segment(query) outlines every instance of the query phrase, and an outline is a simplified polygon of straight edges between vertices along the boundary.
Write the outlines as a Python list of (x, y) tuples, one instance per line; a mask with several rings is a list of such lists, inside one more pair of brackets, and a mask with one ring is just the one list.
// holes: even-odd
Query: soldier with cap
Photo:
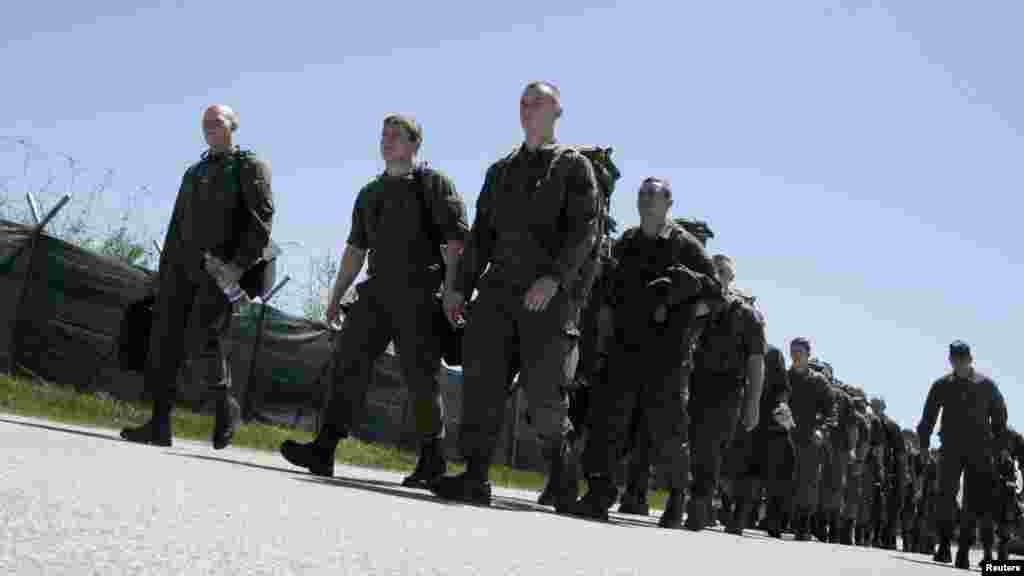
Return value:
[(796, 424), (793, 436), (797, 454), (797, 470), (793, 506), (793, 525), (796, 539), (802, 541), (808, 540), (811, 527), (812, 515), (818, 504), (821, 458), (823, 447), (830, 429), (834, 428), (837, 417), (836, 399), (828, 382), (823, 375), (810, 369), (808, 362), (811, 352), (811, 342), (805, 338), (797, 338), (792, 341), (790, 348), (792, 363), (789, 373), (790, 383), (792, 390), (790, 403)]
[[(636, 199), (642, 225), (626, 230), (615, 246), (613, 257), (616, 264), (610, 275), (611, 289), (607, 303), (612, 312), (614, 339), (608, 361), (609, 377), (605, 385), (594, 389), (590, 415), (591, 435), (583, 455), (588, 491), (574, 508), (577, 515), (606, 520), (618, 493), (612, 474), (628, 440), (635, 406), (642, 406), (642, 417), (648, 420), (649, 441), (657, 469), (671, 492), (659, 525), (668, 528), (681, 527), (688, 462), (686, 398), (688, 394), (685, 370), (690, 362), (698, 316), (707, 314), (707, 299), (714, 303), (721, 300), (721, 288), (715, 277), (715, 268), (697, 239), (667, 218), (673, 199), (668, 181), (649, 177), (642, 182)], [(643, 374), (638, 379), (638, 366)]]
[(171, 418), (179, 369), (188, 356), (193, 358), (193, 370), (208, 386), (216, 402), (216, 417), (212, 438), (213, 448), (222, 449), (229, 445), (240, 421), (240, 407), (230, 393), (231, 378), (224, 339), (243, 289), (252, 297), (263, 295), (273, 269), (269, 264), (276, 255), (270, 239), (274, 209), (269, 165), (254, 154), (234, 146), (234, 134), (239, 126), (239, 116), (229, 106), (213, 105), (204, 112), (201, 125), (209, 150), (184, 173), (160, 257), (156, 299), (144, 382), (153, 399), (152, 418), (142, 426), (122, 429), (121, 437), (133, 442), (170, 446), (172, 442)]
[(578, 357), (580, 310), (586, 289), (581, 273), (598, 241), (600, 193), (593, 166), (584, 155), (555, 141), (555, 126), (563, 111), (558, 88), (548, 82), (529, 82), (519, 101), (520, 119), (526, 142), (511, 155), (493, 164), (487, 171), (460, 272), (445, 294), (445, 310), (452, 323), (462, 318), (466, 298), (479, 291), (465, 329), (463, 353), (463, 408), (459, 441), (467, 467), (465, 473), (440, 478), (430, 489), (442, 499), (490, 505), (489, 467), (504, 418), (506, 399), (506, 377), (513, 365), (520, 367), (528, 402), (530, 420), (548, 451), (546, 460), (556, 463), (548, 475), (556, 492), (554, 507), (565, 513), (575, 500), (578, 479), (569, 477), (567, 468), (573, 457), (568, 439), (571, 426), (563, 388), (574, 380)]
[(936, 421), (941, 413), (942, 425), (939, 435), (942, 441), (942, 464), (940, 468), (940, 501), (938, 509), (939, 548), (934, 557), (935, 561), (948, 563), (951, 559), (951, 543), (953, 528), (953, 512), (959, 479), (962, 473), (964, 496), (960, 519), (959, 542), (955, 565), (962, 569), (969, 569), (969, 552), (974, 538), (978, 515), (987, 513), (993, 485), (992, 461), (1006, 442), (1007, 424), (1007, 408), (1003, 397), (995, 381), (974, 369), (970, 347), (965, 342), (957, 340), (950, 345), (949, 355), (952, 371), (934, 382), (929, 391), (917, 432), (922, 453), (926, 453)]
[(365, 409), (365, 397), (376, 361), (393, 339), (395, 343), (402, 377), (412, 396), (416, 430), (422, 444), (416, 469), (402, 483), (407, 486), (424, 488), (447, 470), (441, 444), (445, 434), (443, 399), (438, 378), (441, 355), (438, 335), (444, 321), (434, 296), (442, 284), (451, 286), (468, 228), (463, 201), (451, 180), (441, 172), (414, 162), (423, 139), (422, 127), (409, 115), (391, 114), (383, 119), (380, 147), (386, 170), (362, 188), (355, 201), (349, 237), (328, 304), (328, 321), (338, 318), (341, 299), (368, 260), (367, 279), (356, 287), (358, 297), (346, 316), (346, 325), (337, 344), (333, 388), (322, 428), (312, 443), (283, 442), (280, 450), (285, 459), (318, 475), (333, 476), (335, 450), (339, 441), (350, 433)]
[[(693, 470), (692, 505), (686, 528), (701, 531), (707, 524), (707, 512), (715, 487), (719, 484), (724, 449), (731, 445), (738, 421), (742, 421), (744, 434), (748, 434), (758, 425), (764, 375), (764, 355), (767, 348), (763, 316), (746, 299), (732, 288), (735, 271), (733, 261), (727, 256), (719, 254), (712, 258), (719, 281), (725, 289), (725, 302), (710, 315), (702, 332), (701, 341), (694, 355), (694, 368), (690, 389), (690, 413), (692, 417), (691, 462)], [(745, 516), (750, 509), (742, 511)]]

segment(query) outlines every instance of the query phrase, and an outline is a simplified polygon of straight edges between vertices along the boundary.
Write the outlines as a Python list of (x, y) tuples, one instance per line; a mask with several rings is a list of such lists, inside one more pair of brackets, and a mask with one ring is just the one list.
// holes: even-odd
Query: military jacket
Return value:
[(964, 449), (985, 448), (977, 443), (1001, 442), (1007, 426), (1007, 407), (998, 386), (988, 377), (976, 371), (971, 379), (962, 379), (951, 373), (934, 382), (929, 390), (922, 417), (917, 429), (920, 448), (924, 451), (929, 445), (929, 439), (941, 410), (942, 416), (942, 426), (939, 433), (943, 446), (960, 446)]
[(730, 293), (726, 297), (726, 301), (704, 328), (701, 343), (694, 355), (695, 372), (730, 377), (742, 383), (746, 378), (748, 358), (755, 355), (765, 355), (767, 348), (765, 333), (765, 322), (760, 312), (739, 295)]
[(836, 398), (829, 383), (821, 374), (809, 369), (801, 373), (790, 367), (789, 374), (790, 384), (792, 389), (790, 404), (796, 425), (793, 434), (794, 443), (805, 444), (810, 442), (815, 430), (824, 427), (833, 427), (837, 417)]

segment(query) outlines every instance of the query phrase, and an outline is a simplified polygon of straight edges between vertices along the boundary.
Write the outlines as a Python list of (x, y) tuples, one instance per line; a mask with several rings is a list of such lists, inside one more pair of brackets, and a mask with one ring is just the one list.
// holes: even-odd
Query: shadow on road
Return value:
[(0, 423), (12, 424), (58, 432), (66, 433), (95, 438), (110, 440), (118, 442), (127, 442), (116, 433), (106, 434), (91, 432), (70, 428), (60, 426), (26, 422), (4, 418), (0, 418)]

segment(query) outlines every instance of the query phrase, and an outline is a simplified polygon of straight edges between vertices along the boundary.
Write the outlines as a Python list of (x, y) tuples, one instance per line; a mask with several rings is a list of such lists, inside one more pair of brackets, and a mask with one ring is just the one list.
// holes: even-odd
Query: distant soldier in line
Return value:
[[(337, 443), (357, 425), (365, 410), (365, 399), (377, 359), (394, 339), (403, 378), (412, 396), (416, 430), (421, 444), (417, 467), (403, 482), (405, 486), (424, 488), (447, 470), (441, 444), (445, 434), (443, 398), (438, 379), (442, 351), (437, 335), (443, 326), (434, 296), (442, 284), (449, 286), (453, 282), (467, 228), (464, 202), (450, 179), (439, 171), (416, 165), (415, 159), (424, 138), (421, 126), (409, 115), (391, 114), (383, 119), (380, 147), (386, 170), (361, 189), (355, 201), (348, 241), (329, 300), (327, 315), (332, 322), (338, 316), (340, 301), (368, 259), (367, 279), (356, 287), (358, 297), (346, 317), (346, 324), (334, 353), (337, 357), (332, 381), (334, 386), (323, 426), (312, 443), (283, 442), (280, 452), (287, 461), (319, 475), (332, 476)], [(447, 254), (442, 257), (441, 245), (445, 243)]]
[(878, 515), (875, 519), (875, 547), (896, 551), (897, 539), (901, 525), (900, 517), (904, 499), (904, 483), (906, 450), (904, 440), (899, 425), (886, 414), (886, 404), (883, 398), (876, 397), (871, 400), (872, 410), (878, 415), (883, 434), (880, 445), (882, 466), (884, 473), (882, 481), (884, 485), (884, 506), (878, 508)]
[(998, 560), (1002, 562), (1008, 559), (1008, 544), (1014, 536), (1021, 517), (1021, 503), (1017, 491), (1019, 482), (1017, 465), (1024, 462), (1024, 438), (1010, 426), (1008, 428), (1005, 442), (994, 462), (996, 480), (992, 495), (991, 513), (982, 520), (980, 532), (983, 549), (982, 563), (993, 560), (992, 551), (996, 531), (999, 539), (998, 550)]
[(466, 461), (465, 473), (440, 478), (431, 489), (441, 499), (489, 505), (491, 501), (490, 466), (505, 414), (507, 374), (518, 365), (528, 400), (530, 419), (548, 453), (545, 459), (555, 464), (548, 476), (556, 492), (554, 503), (556, 511), (567, 512), (575, 499), (578, 479), (568, 477), (573, 450), (568, 441), (571, 425), (563, 389), (573, 381), (577, 365), (581, 302), (585, 290), (580, 273), (598, 242), (600, 197), (594, 169), (586, 156), (555, 141), (555, 126), (563, 111), (559, 89), (549, 82), (529, 82), (520, 97), (519, 113), (526, 141), (511, 155), (491, 165), (487, 171), (460, 271), (445, 297), (445, 310), (452, 323), (462, 319), (466, 298), (479, 291), (464, 333), (464, 378), (460, 450)]
[(853, 545), (857, 540), (854, 533), (857, 528), (858, 519), (864, 500), (862, 490), (862, 476), (864, 472), (864, 463), (869, 448), (870, 430), (866, 414), (867, 402), (863, 390), (857, 387), (852, 387), (848, 390), (853, 410), (852, 416), (853, 420), (853, 451), (847, 463), (847, 476), (842, 505), (842, 524), (840, 531), (839, 543), (845, 545)]
[(686, 525), (690, 530), (702, 530), (707, 524), (707, 511), (720, 475), (724, 449), (731, 445), (738, 421), (742, 422), (745, 435), (749, 433), (758, 425), (764, 375), (764, 356), (766, 348), (764, 319), (746, 298), (731, 288), (735, 274), (733, 261), (726, 255), (717, 255), (712, 259), (719, 281), (725, 290), (725, 303), (711, 314), (701, 336), (701, 342), (694, 355), (694, 369), (690, 387), (690, 406), (692, 418), (691, 463), (693, 470), (693, 512)]
[(830, 429), (834, 428), (837, 418), (835, 397), (825, 377), (809, 368), (808, 362), (811, 352), (811, 342), (805, 338), (798, 338), (792, 341), (790, 349), (792, 361), (789, 376), (792, 389), (790, 404), (796, 424), (793, 437), (798, 459), (793, 507), (794, 511), (794, 529), (796, 540), (808, 541), (811, 528), (812, 513), (816, 510), (818, 503), (822, 449)]
[(937, 562), (950, 562), (954, 506), (960, 475), (964, 474), (964, 496), (960, 519), (959, 542), (955, 565), (962, 569), (969, 569), (969, 551), (974, 539), (978, 515), (988, 513), (993, 481), (992, 461), (1006, 443), (1007, 425), (1007, 408), (1001, 392), (994, 381), (974, 369), (970, 348), (965, 342), (955, 341), (949, 347), (949, 360), (953, 368), (952, 372), (935, 381), (930, 388), (917, 431), (922, 452), (928, 449), (932, 431), (941, 412), (942, 465), (940, 469), (939, 548), (934, 557)]
[(170, 446), (172, 442), (171, 419), (179, 370), (185, 360), (194, 356), (192, 369), (208, 386), (216, 402), (216, 419), (212, 436), (213, 448), (222, 449), (230, 444), (240, 420), (240, 405), (230, 394), (231, 376), (224, 339), (241, 291), (249, 287), (251, 298), (264, 294), (269, 276), (260, 273), (250, 285), (246, 273), (275, 258), (270, 238), (274, 212), (270, 166), (251, 152), (238, 149), (232, 140), (239, 125), (239, 116), (227, 105), (210, 106), (203, 115), (202, 127), (209, 150), (186, 171), (179, 190), (160, 257), (157, 292), (144, 382), (153, 399), (152, 418), (142, 426), (123, 429), (120, 437), (133, 442)]
[(923, 495), (923, 471), (920, 466), (923, 461), (920, 457), (920, 453), (917, 443), (917, 436), (915, 431), (910, 429), (900, 429), (906, 448), (904, 483), (904, 501), (901, 518), (902, 541), (903, 539), (902, 552), (916, 552), (920, 538), (918, 519), (921, 513), (921, 506)]
[(822, 486), (820, 506), (821, 513), (816, 527), (819, 540), (837, 544), (841, 542), (842, 526), (841, 514), (848, 480), (847, 475), (850, 460), (855, 459), (857, 419), (853, 399), (841, 385), (835, 384), (832, 391), (836, 400), (837, 426), (830, 434), (823, 453), (824, 457), (822, 468)]
[(885, 474), (882, 463), (882, 453), (881, 446), (883, 442), (884, 432), (880, 418), (868, 404), (865, 409), (865, 417), (868, 427), (867, 447), (863, 462), (861, 481), (861, 503), (856, 536), (858, 546), (872, 547), (876, 536), (874, 519), (878, 516), (878, 512), (884, 505), (884, 478)]
[(721, 287), (715, 278), (715, 268), (697, 239), (667, 218), (674, 197), (668, 181), (650, 177), (643, 181), (636, 196), (642, 225), (626, 230), (615, 245), (613, 259), (617, 264), (611, 274), (611, 290), (608, 301), (615, 335), (609, 358), (609, 378), (607, 384), (593, 390), (590, 419), (591, 434), (583, 456), (588, 490), (573, 510), (580, 516), (605, 520), (618, 495), (613, 473), (628, 439), (636, 405), (644, 408), (643, 417), (647, 419), (653, 459), (671, 492), (659, 526), (678, 529), (682, 522), (688, 454), (685, 368), (689, 363), (696, 317), (707, 313), (709, 299), (712, 306), (721, 301)]

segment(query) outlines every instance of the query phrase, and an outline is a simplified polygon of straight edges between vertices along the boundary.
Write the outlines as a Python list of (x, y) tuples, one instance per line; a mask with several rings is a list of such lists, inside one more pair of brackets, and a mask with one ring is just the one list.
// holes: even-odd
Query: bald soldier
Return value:
[(557, 142), (554, 129), (563, 112), (558, 88), (547, 82), (530, 82), (521, 93), (518, 110), (526, 141), (512, 154), (496, 162), (487, 170), (459, 274), (445, 293), (445, 309), (451, 323), (462, 320), (466, 298), (479, 291), (471, 312), (465, 320), (462, 415), (459, 443), (467, 465), (465, 473), (441, 478), (431, 490), (442, 499), (490, 505), (489, 469), (505, 415), (507, 374), (518, 365), (529, 406), (529, 418), (548, 453), (546, 460), (554, 464), (550, 473), (556, 511), (567, 511), (576, 497), (577, 479), (567, 477), (571, 460), (568, 403), (561, 391), (574, 380), (578, 356), (580, 309), (585, 288), (581, 272), (598, 242), (599, 192), (593, 166), (584, 155)]
[(209, 149), (186, 171), (178, 193), (160, 257), (157, 292), (144, 382), (153, 400), (152, 418), (140, 427), (124, 428), (121, 437), (133, 442), (170, 446), (172, 442), (171, 418), (179, 369), (186, 357), (193, 357), (194, 373), (210, 388), (217, 407), (212, 443), (217, 450), (230, 444), (240, 419), (240, 406), (230, 394), (231, 378), (223, 338), (230, 324), (235, 305), (222, 287), (242, 285), (252, 298), (264, 294), (272, 277), (257, 272), (270, 267), (257, 265), (275, 258), (270, 238), (274, 209), (269, 165), (250, 152), (238, 149), (232, 139), (239, 126), (239, 116), (227, 105), (210, 106), (202, 116), (202, 129)]
[(328, 305), (328, 320), (337, 319), (341, 299), (367, 261), (367, 279), (356, 287), (358, 298), (349, 311), (336, 352), (334, 391), (328, 405), (324, 425), (312, 443), (284, 442), (280, 451), (286, 460), (320, 475), (332, 476), (337, 444), (364, 415), (366, 393), (372, 378), (374, 364), (392, 339), (396, 345), (402, 378), (411, 393), (420, 453), (416, 469), (402, 481), (404, 486), (425, 488), (445, 472), (447, 465), (440, 445), (444, 435), (444, 406), (438, 378), (441, 356), (439, 334), (444, 321), (434, 297), (442, 285), (451, 286), (468, 228), (464, 204), (452, 181), (443, 173), (414, 162), (424, 137), (422, 128), (412, 116), (393, 113), (383, 119), (380, 146), (386, 170), (361, 189), (355, 201), (349, 237)]

